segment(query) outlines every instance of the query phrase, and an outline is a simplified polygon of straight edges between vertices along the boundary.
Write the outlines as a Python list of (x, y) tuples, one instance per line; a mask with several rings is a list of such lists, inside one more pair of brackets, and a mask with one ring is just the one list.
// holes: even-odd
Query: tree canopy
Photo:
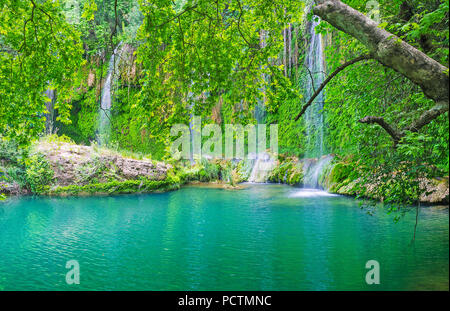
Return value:
[[(344, 66), (321, 90), (324, 94), (325, 150), (335, 154), (373, 160), (380, 164), (413, 159), (432, 164), (448, 175), (448, 116), (445, 109), (419, 128), (414, 129), (410, 126), (436, 105), (431, 92), (412, 77), (377, 55), (364, 34), (358, 36), (344, 20), (345, 11), (321, 12), (320, 5), (325, 1), (255, 1), (239, 0), (223, 1), (189, 0), (167, 1), (84, 0), (80, 1), (4, 0), (0, 2), (0, 136), (25, 144), (43, 132), (49, 100), (45, 93), (49, 88), (57, 91), (54, 106), (58, 132), (72, 137), (76, 142), (88, 144), (95, 140), (101, 96), (108, 71), (108, 61), (120, 42), (122, 47), (118, 77), (113, 87), (113, 102), (111, 116), (113, 142), (121, 148), (150, 153), (157, 158), (165, 157), (170, 140), (169, 130), (173, 123), (187, 123), (193, 115), (201, 115), (205, 123), (254, 123), (258, 117), (258, 109), (264, 111), (262, 122), (280, 124), (279, 143), (281, 152), (303, 156), (308, 148), (307, 131), (304, 118), (296, 118), (309, 101), (306, 90), (313, 75), (305, 67), (305, 58), (310, 41), (309, 25), (322, 14), (322, 19), (315, 31), (321, 33), (324, 48), (325, 78)], [(413, 0), (378, 1), (378, 7), (364, 0), (330, 1), (336, 5), (344, 4), (371, 18), (380, 17), (379, 23), (373, 22), (373, 32), (394, 35), (400, 45), (406, 44), (431, 59), (441, 68), (448, 68), (448, 0), (417, 1)], [(387, 124), (402, 132), (395, 140), (383, 124)]]

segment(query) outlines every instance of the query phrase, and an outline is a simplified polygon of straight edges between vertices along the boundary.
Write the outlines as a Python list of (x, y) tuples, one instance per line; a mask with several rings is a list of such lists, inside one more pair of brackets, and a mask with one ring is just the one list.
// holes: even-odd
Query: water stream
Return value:
[(267, 182), (270, 173), (274, 168), (276, 164), (275, 159), (265, 152), (260, 152), (262, 153), (257, 153), (251, 173), (249, 177), (248, 181), (254, 183), (263, 183)]
[[(304, 176), (303, 181), (304, 187), (317, 189), (321, 187), (319, 183), (320, 175), (325, 167), (332, 161), (332, 156), (324, 155), (326, 151), (324, 145), (324, 129), (325, 125), (323, 113), (324, 101), (324, 90), (316, 98), (310, 107), (306, 111), (303, 117), (306, 125), (306, 139), (307, 137), (305, 157), (302, 161)], [(315, 31), (316, 26), (320, 23), (320, 20), (313, 17), (313, 19), (309, 24), (308, 33), (310, 40), (307, 50), (305, 65), (307, 69), (307, 83), (305, 83), (305, 99), (308, 100), (321, 85), (325, 77), (324, 68), (325, 67), (324, 54), (321, 34)]]
[(106, 145), (109, 141), (111, 122), (111, 87), (117, 78), (118, 74), (118, 66), (121, 56), (122, 51), (121, 47), (122, 43), (119, 43), (110, 58), (107, 76), (103, 87), (100, 106), (99, 116), (98, 143), (101, 145)]
[(56, 97), (55, 94), (57, 92), (53, 89), (49, 87), (45, 92), (45, 94), (48, 99), (46, 103), (46, 108), (47, 112), (45, 115), (46, 122), (45, 125), (46, 126), (45, 130), (45, 134), (53, 134), (54, 130), (54, 106)]
[(301, 160), (303, 164), (303, 170), (304, 174), (303, 179), (303, 183), (304, 187), (316, 189), (321, 188), (320, 181), (321, 174), (326, 166), (332, 161), (333, 157), (330, 155), (326, 155), (317, 160), (315, 159), (305, 159)]
[[(309, 24), (308, 33), (310, 40), (307, 52), (305, 63), (307, 70), (307, 75), (305, 89), (305, 99), (308, 100), (318, 88), (324, 80), (324, 56), (322, 42), (322, 35), (314, 30), (321, 21), (313, 19)], [(324, 91), (322, 91), (316, 98), (310, 107), (306, 111), (303, 117), (306, 125), (307, 142), (306, 149), (305, 158), (318, 158), (325, 154), (326, 151), (324, 147), (324, 117), (322, 112), (324, 100)]]

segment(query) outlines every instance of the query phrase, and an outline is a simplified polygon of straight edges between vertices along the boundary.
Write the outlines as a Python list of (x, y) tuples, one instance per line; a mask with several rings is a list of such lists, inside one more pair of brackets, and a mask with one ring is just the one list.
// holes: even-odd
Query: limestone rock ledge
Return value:
[(78, 185), (86, 185), (94, 182), (101, 183), (108, 182), (112, 180), (122, 181), (143, 178), (150, 180), (160, 181), (166, 179), (168, 170), (171, 169), (171, 165), (146, 159), (139, 160), (125, 157), (114, 151), (97, 147), (77, 145), (67, 143), (55, 142), (42, 142), (35, 147), (34, 151), (44, 155), (50, 164), (54, 172), (54, 184), (59, 186)]

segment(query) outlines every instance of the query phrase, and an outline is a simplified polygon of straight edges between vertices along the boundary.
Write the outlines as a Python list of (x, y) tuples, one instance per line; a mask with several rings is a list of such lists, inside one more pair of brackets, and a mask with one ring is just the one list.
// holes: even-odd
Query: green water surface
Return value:
[[(449, 290), (449, 209), (430, 207), (421, 209), (415, 243), (411, 244), (415, 220), (415, 212), (408, 213), (398, 224), (382, 208), (372, 216), (360, 208), (354, 199), (279, 185), (248, 185), (244, 190), (230, 190), (189, 187), (174, 192), (155, 194), (76, 198), (12, 198), (0, 204), (0, 290)], [(368, 260), (377, 260), (380, 265), (380, 285), (367, 285), (365, 279), (366, 271), (365, 265)], [(66, 262), (70, 260), (78, 260), (80, 267), (80, 284), (66, 284)]]

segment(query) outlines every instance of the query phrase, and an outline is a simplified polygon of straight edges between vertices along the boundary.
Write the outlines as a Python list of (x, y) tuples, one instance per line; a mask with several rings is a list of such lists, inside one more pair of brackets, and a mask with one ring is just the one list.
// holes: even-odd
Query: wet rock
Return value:
[(449, 203), (449, 181), (448, 176), (444, 178), (437, 178), (424, 182), (426, 190), (420, 197), (421, 202), (428, 203)]

